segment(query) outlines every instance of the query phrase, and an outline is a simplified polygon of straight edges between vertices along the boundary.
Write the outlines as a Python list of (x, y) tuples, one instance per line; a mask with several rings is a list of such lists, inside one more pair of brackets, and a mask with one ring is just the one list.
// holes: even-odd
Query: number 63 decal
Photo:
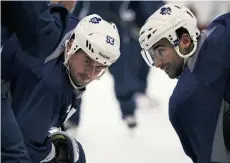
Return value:
[(111, 36), (106, 36), (106, 42), (109, 44), (114, 45), (114, 40), (115, 42), (114, 38), (110, 37)]

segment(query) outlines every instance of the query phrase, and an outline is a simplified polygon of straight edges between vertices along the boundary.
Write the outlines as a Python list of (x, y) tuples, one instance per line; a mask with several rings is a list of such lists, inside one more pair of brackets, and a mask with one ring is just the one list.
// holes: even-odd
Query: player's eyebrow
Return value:
[(86, 55), (85, 57), (92, 62), (94, 62), (94, 60), (90, 58), (90, 57)]
[[(93, 63), (98, 62), (94, 60), (88, 56), (85, 57), (89, 60), (91, 60), (89, 61)], [(109, 66), (103, 65), (98, 65), (97, 67), (103, 68), (107, 68)]]
[(164, 47), (164, 45), (159, 44), (154, 47), (152, 48), (155, 50), (159, 48), (160, 47)]

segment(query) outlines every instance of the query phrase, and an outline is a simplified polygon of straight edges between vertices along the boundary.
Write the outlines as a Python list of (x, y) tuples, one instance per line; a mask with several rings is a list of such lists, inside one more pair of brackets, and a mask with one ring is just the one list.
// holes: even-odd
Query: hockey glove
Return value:
[(55, 158), (50, 162), (55, 163), (86, 163), (84, 151), (80, 143), (78, 142), (73, 138), (69, 136), (69, 135), (62, 131), (57, 131), (59, 132), (52, 133), (50, 136), (52, 140), (55, 147), (55, 152), (56, 150)]

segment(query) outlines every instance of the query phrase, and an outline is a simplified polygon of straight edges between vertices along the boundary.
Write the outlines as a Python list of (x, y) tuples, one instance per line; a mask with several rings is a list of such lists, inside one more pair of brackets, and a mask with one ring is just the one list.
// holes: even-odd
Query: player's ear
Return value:
[(190, 38), (189, 34), (185, 33), (183, 34), (182, 35), (180, 39), (179, 47), (182, 54), (187, 54), (188, 53), (190, 48), (191, 48), (192, 42), (191, 38)]
[(182, 35), (180, 41), (181, 47), (184, 49), (188, 49), (190, 47), (191, 43), (191, 39), (189, 35), (190, 34), (185, 33), (183, 34)]

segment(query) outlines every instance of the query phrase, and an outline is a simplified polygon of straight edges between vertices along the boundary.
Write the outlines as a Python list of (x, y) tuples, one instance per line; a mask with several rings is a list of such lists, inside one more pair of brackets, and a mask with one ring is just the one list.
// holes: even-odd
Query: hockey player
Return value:
[[(140, 105), (139, 107), (148, 106), (146, 107), (156, 106), (155, 100), (150, 98), (146, 93), (147, 82), (147, 78), (149, 71), (149, 67), (145, 63), (142, 58), (140, 54), (140, 49), (138, 41), (139, 31), (140, 27), (144, 24), (144, 19), (148, 17), (161, 6), (165, 3), (161, 1), (89, 1), (79, 1), (73, 13), (73, 14), (79, 18), (82, 17), (82, 13), (88, 14), (97, 13), (107, 20), (111, 20), (115, 21), (120, 33), (121, 39), (121, 56), (116, 63), (109, 67), (109, 70), (114, 79), (114, 86), (115, 94), (119, 104), (121, 111), (122, 119), (125, 123), (129, 129), (135, 128), (137, 125), (137, 121), (135, 117), (136, 108), (138, 108), (138, 104), (148, 104), (146, 105)], [(65, 128), (71, 132), (76, 132), (78, 126), (80, 122), (80, 108), (74, 114), (65, 124)]]
[[(59, 132), (49, 135), (48, 131), (52, 126), (59, 127), (78, 107), (78, 99), (85, 90), (86, 85), (92, 81), (101, 77), (110, 65), (116, 61), (120, 55), (120, 39), (115, 24), (109, 23), (96, 14), (90, 15), (82, 19), (79, 23), (73, 18), (68, 16), (68, 12), (58, 5), (52, 5), (47, 8), (48, 5), (43, 2), (23, 2), (19, 2), (5, 3), (5, 13), (9, 13), (9, 18), (15, 18), (27, 20), (22, 22), (17, 20), (8, 19), (3, 22), (8, 25), (10, 29), (15, 31), (16, 35), (12, 36), (3, 46), (2, 56), (4, 59), (2, 67), (2, 78), (10, 83), (12, 98), (12, 108), (15, 114), (16, 118), (25, 140), (30, 157), (32, 162), (75, 162), (80, 163), (85, 162), (84, 152), (80, 144), (63, 132)], [(13, 9), (20, 11), (19, 16), (10, 12)], [(26, 34), (28, 29), (31, 29), (27, 32), (32, 36), (22, 35)], [(28, 14), (29, 10), (33, 13)], [(31, 41), (27, 40), (31, 37)], [(23, 24), (28, 22), (28, 25)], [(35, 31), (35, 33), (30, 32)]]
[(173, 79), (178, 78), (177, 84), (169, 100), (169, 117), (172, 124), (179, 137), (185, 152), (195, 163), (203, 163), (230, 162), (230, 158), (229, 151), (230, 151), (229, 136), (230, 125), (229, 121), (230, 87), (230, 13), (221, 16), (214, 20), (207, 29), (200, 33), (197, 27), (197, 20), (193, 13), (185, 7), (173, 4), (167, 4), (159, 9), (147, 19), (140, 31), (139, 41), (142, 48), (142, 55), (148, 65), (157, 67), (165, 71), (168, 76)]

